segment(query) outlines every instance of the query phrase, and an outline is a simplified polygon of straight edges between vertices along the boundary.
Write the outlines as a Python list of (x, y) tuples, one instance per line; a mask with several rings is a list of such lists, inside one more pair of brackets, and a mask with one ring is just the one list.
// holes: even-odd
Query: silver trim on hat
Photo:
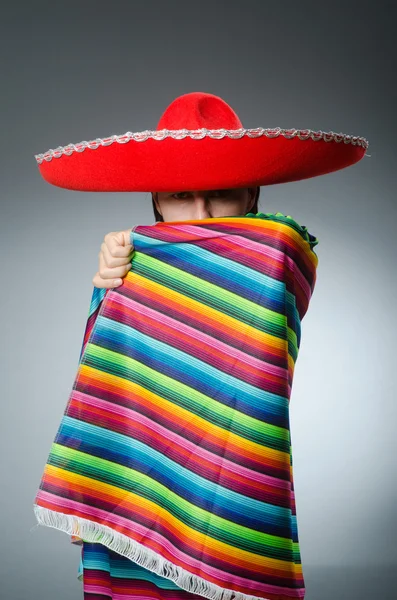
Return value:
[(115, 142), (122, 144), (131, 141), (143, 142), (150, 138), (159, 141), (169, 137), (176, 139), (183, 139), (187, 137), (194, 139), (202, 139), (206, 136), (216, 139), (221, 139), (227, 136), (233, 139), (239, 139), (245, 135), (252, 138), (260, 137), (264, 135), (269, 138), (274, 138), (282, 135), (289, 140), (297, 136), (302, 140), (312, 139), (316, 141), (323, 140), (327, 142), (333, 141), (346, 144), (359, 145), (367, 149), (369, 142), (363, 137), (353, 136), (341, 133), (317, 131), (313, 131), (309, 129), (300, 130), (294, 129), (269, 128), (265, 129), (261, 128), (249, 129), (242, 128), (235, 130), (229, 130), (224, 128), (211, 130), (205, 128), (194, 130), (183, 129), (177, 130), (147, 130), (140, 132), (129, 132), (119, 135), (113, 135), (106, 138), (99, 138), (89, 141), (82, 141), (77, 144), (70, 143), (66, 146), (60, 146), (55, 149), (50, 149), (43, 153), (35, 155), (37, 163), (41, 164), (44, 160), (48, 162), (54, 158), (58, 158), (65, 154), (69, 156), (74, 152), (82, 152), (87, 148), (95, 150), (100, 146), (108, 146)]

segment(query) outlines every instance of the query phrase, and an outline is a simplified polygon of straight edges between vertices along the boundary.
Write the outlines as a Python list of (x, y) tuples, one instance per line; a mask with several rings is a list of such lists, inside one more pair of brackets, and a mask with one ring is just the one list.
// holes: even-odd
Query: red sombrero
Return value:
[(368, 146), (367, 139), (340, 133), (290, 129), (245, 129), (236, 113), (222, 98), (209, 93), (193, 92), (178, 97), (167, 107), (160, 119), (157, 129), (111, 136), (59, 147), (35, 156), (42, 176), (47, 182), (66, 189), (84, 191), (133, 191), (140, 192), (252, 187), (295, 181), (326, 174), (353, 165), (363, 157)]

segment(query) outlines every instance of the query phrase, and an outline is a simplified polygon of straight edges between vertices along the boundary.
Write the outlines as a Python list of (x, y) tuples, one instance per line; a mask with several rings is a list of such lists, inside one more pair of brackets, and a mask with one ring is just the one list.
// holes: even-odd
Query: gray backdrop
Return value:
[(245, 127), (311, 128), (363, 136), (371, 142), (367, 154), (358, 164), (338, 172), (300, 182), (261, 188), (260, 211), (288, 213), (318, 237), (318, 279), (309, 310), (302, 323), (302, 338), (290, 403), (298, 525), (307, 600), (391, 598), (395, 591), (396, 543), (395, 381), (396, 295), (396, 82), (395, 8), (392, 2), (347, 1), (343, 2), (243, 0), (111, 2), (85, 0), (62, 2), (13, 2), (3, 7), (0, 22), (2, 92), (1, 97), (1, 132), (2, 358), (3, 380), (1, 434), (1, 597), (10, 600), (40, 599), (75, 600), (83, 597), (81, 582), (77, 580), (80, 548), (71, 544), (68, 535), (36, 524), (32, 506), (44, 466), (74, 381), (100, 248), (105, 233), (154, 222), (149, 193), (79, 193), (50, 186), (41, 178), (33, 155), (57, 146), (134, 130), (155, 129), (163, 110), (179, 95), (196, 90), (221, 95), (238, 113)]

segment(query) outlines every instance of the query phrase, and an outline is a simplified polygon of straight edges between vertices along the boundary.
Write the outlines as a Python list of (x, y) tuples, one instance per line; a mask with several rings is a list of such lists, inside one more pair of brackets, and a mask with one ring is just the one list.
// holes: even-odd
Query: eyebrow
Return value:
[[(218, 189), (204, 190), (208, 192), (217, 191), (232, 191), (233, 188), (228, 188), (224, 189)], [(177, 193), (188, 193), (192, 191), (190, 190), (180, 190), (182, 191), (177, 191), (171, 192), (167, 195), (171, 195)]]

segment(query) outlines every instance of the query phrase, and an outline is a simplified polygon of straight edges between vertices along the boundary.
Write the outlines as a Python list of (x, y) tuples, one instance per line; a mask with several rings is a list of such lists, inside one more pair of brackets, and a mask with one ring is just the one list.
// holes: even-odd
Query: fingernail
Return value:
[(122, 282), (122, 280), (121, 279), (118, 279), (114, 280), (114, 285), (117, 286), (121, 284)]

